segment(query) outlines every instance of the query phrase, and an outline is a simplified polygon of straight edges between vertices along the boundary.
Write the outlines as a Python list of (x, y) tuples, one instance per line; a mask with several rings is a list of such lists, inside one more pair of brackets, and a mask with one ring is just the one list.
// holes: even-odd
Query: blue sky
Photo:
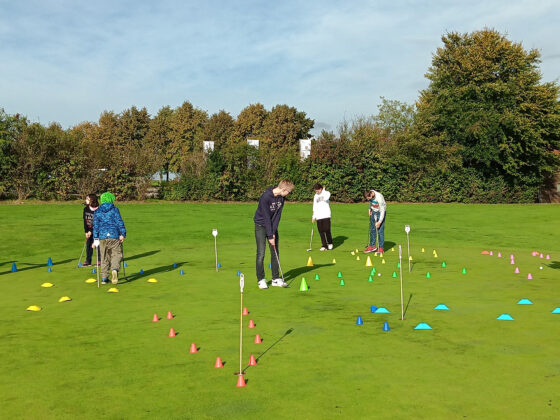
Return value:
[(235, 117), (247, 105), (260, 101), (269, 109), (278, 103), (294, 106), (315, 120), (317, 129), (334, 130), (343, 119), (375, 114), (381, 97), (413, 103), (427, 83), (424, 74), (430, 65), (432, 55), (441, 44), (441, 35), (450, 31), (469, 32), (487, 27), (496, 29), (528, 48), (541, 50), (543, 81), (560, 79), (560, 2), (531, 0), (411, 1), (314, 1), (140, 1), (0, 1), (0, 107), (10, 114), (19, 113), (44, 124), (55, 121), (67, 128), (83, 121), (96, 121), (103, 110), (120, 112), (131, 106), (146, 107), (153, 116), (164, 105), (175, 107), (187, 100), (211, 114), (223, 109)]

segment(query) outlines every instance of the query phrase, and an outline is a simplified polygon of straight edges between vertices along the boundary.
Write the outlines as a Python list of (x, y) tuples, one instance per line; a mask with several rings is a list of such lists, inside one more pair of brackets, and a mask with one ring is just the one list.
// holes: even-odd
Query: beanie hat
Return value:
[(115, 201), (115, 197), (112, 193), (108, 192), (106, 192), (101, 195), (100, 200), (101, 204), (108, 203), (112, 203)]

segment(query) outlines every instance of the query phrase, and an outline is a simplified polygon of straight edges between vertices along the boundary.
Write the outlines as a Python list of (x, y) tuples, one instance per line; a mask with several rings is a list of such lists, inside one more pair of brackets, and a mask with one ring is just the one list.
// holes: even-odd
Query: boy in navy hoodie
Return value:
[(122, 243), (126, 236), (126, 229), (118, 208), (114, 206), (115, 197), (111, 192), (106, 192), (101, 195), (100, 200), (101, 204), (94, 214), (93, 225), (94, 248), (99, 247), (101, 256), (101, 269), (102, 283), (106, 284), (108, 281), (108, 273), (110, 268), (112, 276), (111, 280), (113, 284), (118, 284), (118, 274), (122, 257)]
[(265, 252), (267, 241), (271, 252), (272, 286), (281, 287), (287, 287), (287, 285), (279, 275), (278, 271), (279, 267), (275, 252), (279, 254), (278, 246), (279, 244), (278, 227), (283, 209), (284, 199), (294, 188), (294, 184), (288, 180), (282, 180), (277, 187), (270, 187), (262, 194), (259, 200), (258, 207), (254, 216), (255, 230), (255, 237), (257, 246), (256, 259), (256, 270), (258, 285), (259, 289), (267, 289), (268, 285), (265, 278), (264, 261)]

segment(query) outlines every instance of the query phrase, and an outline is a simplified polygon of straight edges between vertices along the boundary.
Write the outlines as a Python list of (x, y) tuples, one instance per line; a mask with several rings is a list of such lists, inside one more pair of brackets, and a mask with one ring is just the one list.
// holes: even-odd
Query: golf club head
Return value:
[(213, 229), (212, 231), (212, 235), (215, 237), (219, 236), (218, 235), (218, 231), (217, 229)]

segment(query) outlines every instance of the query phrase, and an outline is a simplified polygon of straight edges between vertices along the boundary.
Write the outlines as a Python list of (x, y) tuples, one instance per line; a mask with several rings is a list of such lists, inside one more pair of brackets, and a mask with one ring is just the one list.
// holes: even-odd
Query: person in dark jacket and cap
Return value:
[(93, 248), (99, 247), (101, 256), (101, 268), (102, 284), (108, 283), (108, 275), (110, 269), (112, 277), (110, 281), (114, 284), (118, 284), (118, 274), (123, 255), (122, 248), (122, 243), (126, 236), (126, 229), (118, 208), (113, 204), (115, 200), (115, 196), (110, 192), (106, 192), (101, 195), (100, 200), (101, 204), (94, 214), (93, 223), (93, 238), (94, 236)]

